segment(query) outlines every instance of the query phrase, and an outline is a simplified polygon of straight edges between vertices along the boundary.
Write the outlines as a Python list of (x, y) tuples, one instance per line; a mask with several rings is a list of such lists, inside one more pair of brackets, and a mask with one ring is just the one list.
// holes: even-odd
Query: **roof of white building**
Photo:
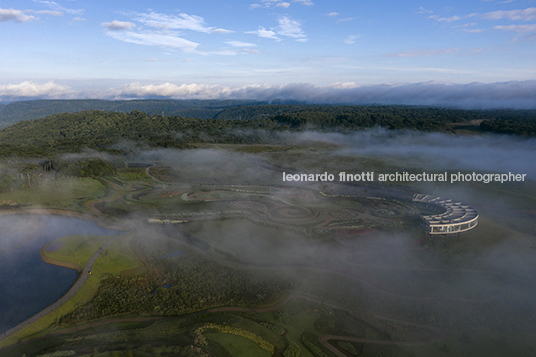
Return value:
[(470, 206), (462, 204), (461, 202), (454, 202), (450, 199), (444, 199), (440, 197), (422, 194), (415, 194), (413, 197), (413, 201), (433, 204), (441, 206), (446, 210), (444, 213), (433, 215), (426, 215), (420, 216), (431, 225), (458, 224), (471, 221), (479, 216), (476, 210)]

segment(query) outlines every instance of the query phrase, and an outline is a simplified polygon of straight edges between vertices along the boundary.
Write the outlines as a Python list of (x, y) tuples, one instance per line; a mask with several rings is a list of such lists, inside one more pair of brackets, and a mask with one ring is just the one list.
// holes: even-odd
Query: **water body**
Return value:
[(0, 334), (22, 322), (58, 300), (64, 294), (77, 279), (78, 273), (72, 269), (64, 268), (45, 263), (40, 256), (40, 249), (48, 243), (64, 236), (81, 234), (94, 235), (117, 235), (123, 232), (101, 228), (94, 223), (73, 218), (48, 215), (9, 215), (0, 217)]

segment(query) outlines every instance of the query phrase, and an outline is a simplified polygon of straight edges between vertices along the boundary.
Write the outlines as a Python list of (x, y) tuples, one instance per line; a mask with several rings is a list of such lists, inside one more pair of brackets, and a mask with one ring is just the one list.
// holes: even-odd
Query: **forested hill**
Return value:
[(105, 100), (35, 100), (33, 101), (24, 101), (11, 103), (2, 107), (0, 103), (0, 128), (8, 126), (20, 121), (43, 118), (54, 114), (65, 113), (72, 113), (87, 110), (102, 110), (109, 111), (130, 112), (134, 110), (143, 111), (151, 115), (162, 114), (163, 111), (165, 116), (172, 116), (195, 117), (203, 119), (212, 118), (224, 109), (233, 106), (261, 103), (251, 100), (119, 100), (115, 101)]
[[(446, 109), (381, 106), (358, 107), (354, 106), (299, 106), (299, 111), (276, 114), (263, 119), (251, 120), (231, 120), (188, 118), (177, 116), (169, 117), (148, 114), (137, 110), (127, 113), (92, 110), (73, 113), (56, 114), (43, 119), (19, 122), (0, 131), (0, 156), (12, 154), (36, 156), (62, 152), (77, 152), (86, 148), (109, 151), (119, 150), (117, 144), (129, 142), (139, 147), (186, 147), (192, 143), (210, 142), (219, 143), (265, 143), (277, 140), (277, 131), (292, 131), (313, 130), (347, 132), (378, 126), (390, 129), (407, 129), (443, 132), (489, 131), (530, 136), (536, 136), (536, 111), (470, 111)], [(243, 109), (249, 109), (257, 115), (259, 111), (255, 105)], [(274, 110), (287, 110), (286, 105)]]
[(276, 123), (268, 120), (254, 121), (224, 121), (220, 120), (176, 117), (163, 117), (159, 115), (150, 116), (144, 112), (135, 110), (130, 113), (91, 110), (82, 112), (57, 114), (38, 120), (23, 121), (0, 130), (0, 156), (14, 154), (24, 156), (38, 156), (64, 152), (78, 152), (86, 148), (115, 152), (124, 151), (116, 148), (130, 145), (143, 148), (154, 147), (171, 147), (184, 148), (190, 143), (210, 142), (233, 143), (258, 142), (262, 140), (254, 134), (244, 136), (244, 132), (236, 129), (254, 129), (261, 128), (271, 133), (283, 128)]

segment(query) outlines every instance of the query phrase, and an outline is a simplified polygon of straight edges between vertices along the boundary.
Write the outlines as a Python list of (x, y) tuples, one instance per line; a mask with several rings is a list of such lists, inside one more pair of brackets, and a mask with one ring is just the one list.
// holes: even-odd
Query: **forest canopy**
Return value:
[(536, 111), (494, 110), (490, 111), (398, 106), (317, 106), (297, 104), (293, 105), (259, 105), (237, 106), (220, 111), (216, 118), (207, 119), (177, 116), (150, 115), (143, 111), (133, 110), (129, 113), (95, 110), (56, 114), (37, 120), (21, 121), (0, 131), (0, 155), (43, 156), (57, 153), (78, 152), (86, 148), (114, 153), (124, 153), (121, 143), (132, 143), (139, 148), (185, 148), (194, 143), (226, 143), (231, 144), (274, 143), (278, 141), (278, 132), (312, 130), (338, 132), (342, 133), (374, 127), (383, 127), (389, 129), (407, 129), (423, 131), (450, 132), (461, 130), (476, 132), (490, 132), (532, 136), (536, 135)]

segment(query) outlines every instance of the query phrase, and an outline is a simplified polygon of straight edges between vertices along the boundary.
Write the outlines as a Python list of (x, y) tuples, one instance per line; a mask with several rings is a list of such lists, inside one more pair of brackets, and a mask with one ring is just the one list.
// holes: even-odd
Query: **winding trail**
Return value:
[(100, 247), (97, 251), (87, 262), (82, 272), (77, 280), (65, 294), (57, 301), (48, 307), (4, 333), (0, 335), (0, 341), (1, 341), (35, 322), (49, 313), (55, 310), (72, 298), (80, 289), (88, 279), (94, 263), (105, 250), (120, 237), (116, 236)]
[(155, 181), (161, 183), (168, 183), (170, 182), (166, 182), (159, 180), (152, 175), (150, 173), (150, 169), (155, 166), (157, 165), (154, 163), (150, 166), (149, 166), (145, 169), (145, 173), (149, 176)]
[[(196, 317), (213, 313), (226, 312), (251, 312), (255, 313), (276, 311), (291, 301), (298, 299), (309, 301), (331, 307), (331, 308), (348, 312), (357, 312), (357, 310), (353, 310), (337, 305), (323, 302), (320, 300), (308, 296), (295, 294), (287, 296), (275, 304), (270, 306), (257, 308), (239, 307), (219, 307), (211, 308), (179, 316), (173, 317), (154, 316), (152, 317), (122, 317), (102, 320), (78, 326), (68, 328), (52, 333), (48, 335), (23, 342), (25, 343), (55, 336), (65, 335), (76, 332), (100, 326), (124, 322), (151, 322), (164, 319), (177, 320)], [(414, 326), (430, 330), (431, 336), (425, 339), (409, 341), (383, 340), (371, 340), (347, 336), (329, 335), (323, 335), (319, 337), (319, 341), (327, 348), (338, 356), (343, 357), (348, 357), (330, 344), (328, 340), (337, 340), (373, 344), (418, 346), (425, 345), (442, 340), (446, 337), (446, 333), (441, 329), (436, 327), (419, 324), (409, 321), (394, 319), (377, 315), (372, 315), (380, 319)], [(110, 242), (104, 245), (112, 244)], [(5, 347), (10, 349), (10, 346)]]

